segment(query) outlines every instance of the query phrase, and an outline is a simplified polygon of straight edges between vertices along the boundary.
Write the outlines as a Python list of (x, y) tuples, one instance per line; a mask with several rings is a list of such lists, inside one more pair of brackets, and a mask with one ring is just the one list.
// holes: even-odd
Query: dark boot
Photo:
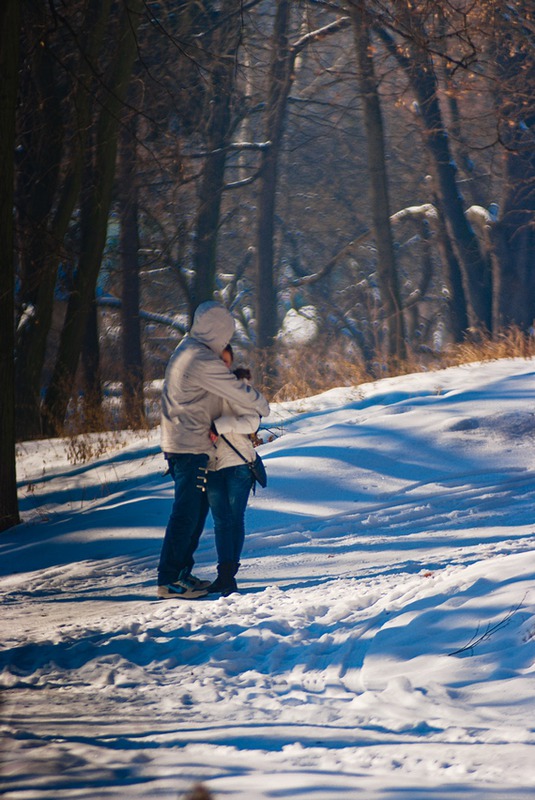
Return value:
[(238, 571), (240, 564), (233, 562), (228, 562), (217, 565), (218, 578), (208, 587), (208, 593), (219, 593), (225, 597), (235, 592), (239, 592), (235, 578)]

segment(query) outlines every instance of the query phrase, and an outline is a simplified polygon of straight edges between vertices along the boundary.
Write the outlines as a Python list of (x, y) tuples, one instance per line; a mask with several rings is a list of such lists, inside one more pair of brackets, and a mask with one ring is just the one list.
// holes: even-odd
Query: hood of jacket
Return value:
[(235, 331), (235, 323), (233, 317), (227, 309), (215, 301), (206, 301), (198, 306), (194, 314), (193, 322), (190, 331), (190, 336), (209, 347), (218, 356), (229, 343)]

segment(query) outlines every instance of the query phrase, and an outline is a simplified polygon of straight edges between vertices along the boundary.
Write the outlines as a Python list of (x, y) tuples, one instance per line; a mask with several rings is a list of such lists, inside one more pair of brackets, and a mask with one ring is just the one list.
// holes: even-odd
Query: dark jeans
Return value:
[(191, 571), (194, 561), (193, 556), (198, 544), (208, 512), (206, 489), (206, 468), (209, 456), (203, 454), (173, 454), (168, 457), (169, 470), (175, 483), (175, 498), (163, 541), (158, 570), (158, 585), (164, 585), (176, 581), (181, 574), (187, 574)]
[(214, 523), (215, 541), (219, 564), (230, 563), (238, 563), (243, 548), (245, 533), (245, 512), (249, 496), (253, 483), (252, 473), (247, 465), (243, 464), (214, 471), (209, 471), (207, 487), (208, 500)]

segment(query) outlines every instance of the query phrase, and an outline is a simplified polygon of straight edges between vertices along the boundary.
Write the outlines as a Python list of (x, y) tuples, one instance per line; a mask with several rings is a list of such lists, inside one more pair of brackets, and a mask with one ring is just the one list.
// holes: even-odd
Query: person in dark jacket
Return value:
[(166, 370), (161, 402), (161, 446), (175, 484), (174, 502), (163, 540), (158, 569), (158, 598), (196, 599), (207, 594), (208, 581), (204, 582), (192, 576), (193, 558), (207, 515), (206, 482), (208, 458), (213, 445), (210, 439), (211, 422), (222, 415), (223, 400), (263, 416), (269, 414), (269, 405), (263, 395), (243, 380), (239, 380), (226, 366), (219, 357), (234, 333), (235, 324), (231, 314), (219, 303), (208, 301), (200, 305), (195, 312), (191, 329), (172, 354)]

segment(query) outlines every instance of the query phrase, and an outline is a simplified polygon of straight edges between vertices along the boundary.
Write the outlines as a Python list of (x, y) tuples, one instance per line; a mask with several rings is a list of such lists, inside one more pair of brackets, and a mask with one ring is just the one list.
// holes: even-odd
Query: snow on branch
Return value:
[[(362, 244), (371, 237), (372, 231), (368, 228), (359, 236), (345, 245), (326, 263), (322, 269), (315, 273), (295, 279), (289, 284), (292, 288), (312, 284), (317, 282), (323, 278), (334, 268), (341, 258), (347, 254), (355, 247)], [(438, 213), (435, 207), (431, 204), (426, 204), (419, 206), (413, 206), (402, 209), (389, 217), (393, 225), (405, 219), (423, 219), (429, 221), (435, 221), (438, 217)]]
[[(140, 318), (175, 329), (182, 334), (186, 334), (187, 327), (175, 318), (162, 314), (147, 311), (139, 309), (139, 314)], [(122, 303), (121, 299), (110, 295), (105, 295), (97, 298), (96, 302), (98, 306), (117, 308), (122, 308)]]
[(466, 210), (465, 214), (470, 223), (474, 224), (478, 224), (484, 227), (490, 227), (494, 220), (493, 215), (486, 209), (478, 205), (472, 205)]
[(427, 203), (419, 206), (410, 206), (402, 209), (390, 216), (392, 224), (408, 219), (434, 221), (438, 218), (438, 213), (436, 207), (432, 204)]
[(348, 27), (351, 21), (349, 16), (344, 16), (319, 29), (310, 32), (304, 35), (292, 45), (292, 51), (294, 56), (306, 47), (311, 42), (317, 41), (333, 33), (335, 33)]
[[(295, 288), (316, 283), (330, 273), (341, 259), (357, 246), (362, 244), (372, 236), (372, 231), (368, 228), (359, 236), (345, 245), (317, 272), (294, 279), (288, 283), (288, 287)], [(434, 227), (439, 217), (439, 213), (436, 207), (429, 202), (421, 205), (409, 206), (399, 210), (390, 216), (390, 220), (393, 225), (409, 220), (417, 222), (426, 222)], [(469, 221), (475, 226), (482, 236), (486, 242), (486, 232), (494, 220), (493, 214), (480, 206), (472, 206), (465, 212)]]

